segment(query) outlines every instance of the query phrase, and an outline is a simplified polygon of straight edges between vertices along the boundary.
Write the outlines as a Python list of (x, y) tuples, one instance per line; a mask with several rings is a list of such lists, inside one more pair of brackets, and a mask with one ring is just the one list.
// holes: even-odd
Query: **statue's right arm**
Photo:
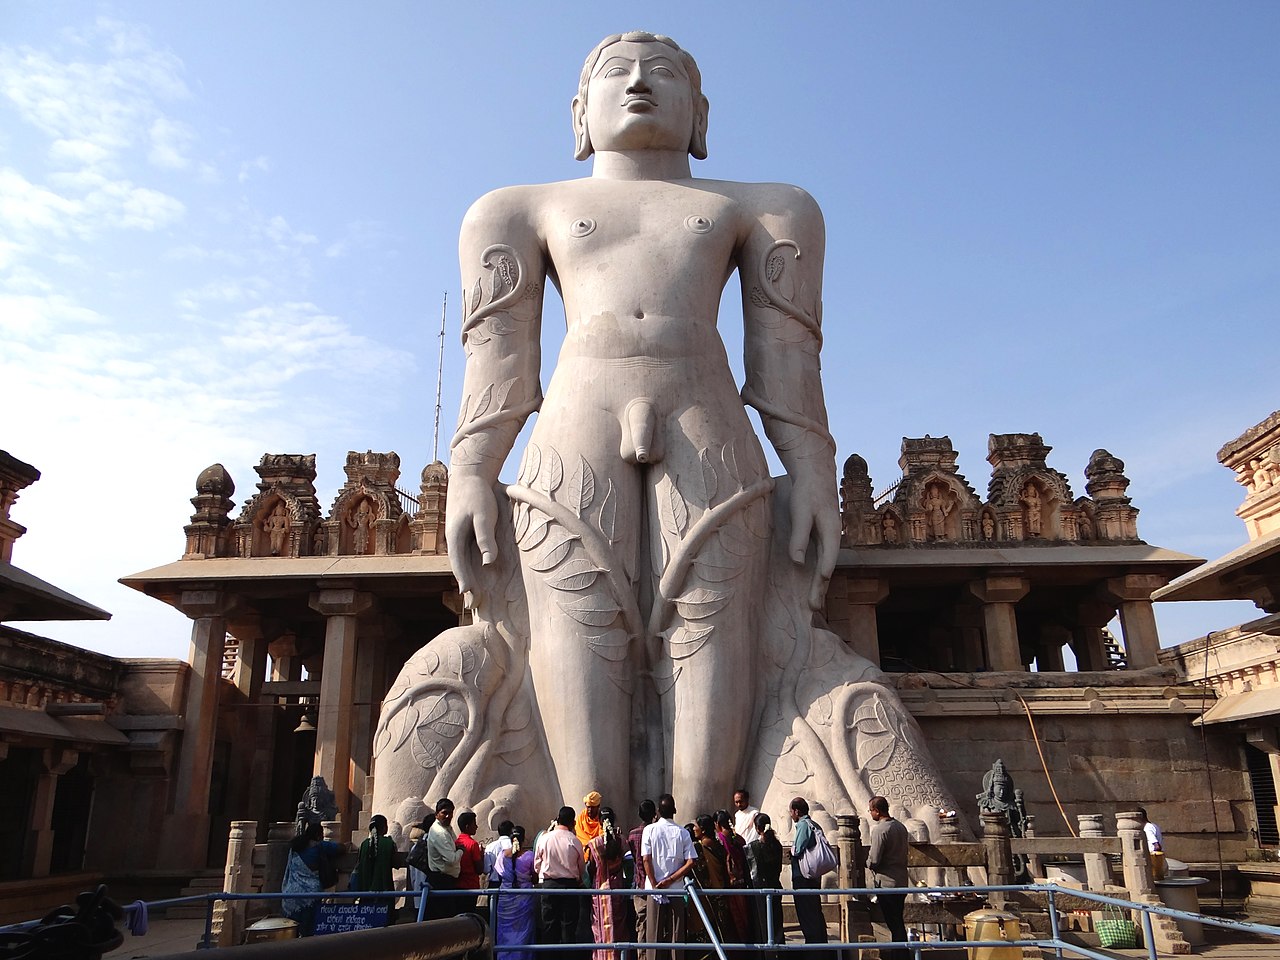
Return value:
[(494, 490), (500, 471), (527, 417), (540, 406), (540, 329), (545, 257), (533, 218), (528, 188), (510, 188), (489, 193), (474, 204), (463, 220), (459, 245), (463, 293), (463, 343), (466, 359), (461, 412), (452, 445), (446, 528), (450, 559), (461, 591), (476, 594), (478, 563), (486, 565), (495, 560), (497, 507)]

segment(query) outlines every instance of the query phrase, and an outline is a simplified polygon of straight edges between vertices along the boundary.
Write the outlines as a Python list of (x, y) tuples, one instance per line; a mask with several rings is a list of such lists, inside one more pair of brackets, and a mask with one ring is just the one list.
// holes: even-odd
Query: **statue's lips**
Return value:
[(632, 112), (647, 112), (657, 106), (656, 101), (648, 98), (635, 96), (625, 99), (623, 103), (624, 108)]

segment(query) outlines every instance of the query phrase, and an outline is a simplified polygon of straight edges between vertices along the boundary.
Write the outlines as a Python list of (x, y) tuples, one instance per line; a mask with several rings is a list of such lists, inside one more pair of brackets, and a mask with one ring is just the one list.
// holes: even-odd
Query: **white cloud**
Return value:
[(255, 173), (268, 173), (271, 169), (271, 165), (269, 159), (265, 156), (259, 156), (251, 160), (247, 161), (241, 163), (238, 176), (238, 182), (243, 183), (250, 179)]
[(179, 170), (188, 168), (192, 162), (187, 154), (195, 139), (193, 131), (185, 123), (161, 116), (153, 121), (150, 129), (151, 147), (149, 158), (152, 164), (163, 169)]

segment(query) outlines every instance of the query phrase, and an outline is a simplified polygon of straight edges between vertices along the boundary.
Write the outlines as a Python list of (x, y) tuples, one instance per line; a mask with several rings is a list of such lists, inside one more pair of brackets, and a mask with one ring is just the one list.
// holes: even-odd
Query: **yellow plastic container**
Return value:
[[(971, 941), (1020, 940), (1021, 926), (1017, 917), (1009, 913), (988, 908), (971, 912), (965, 916), (965, 939)], [(1022, 960), (1022, 948), (1015, 946), (1007, 947), (967, 947), (969, 960)]]

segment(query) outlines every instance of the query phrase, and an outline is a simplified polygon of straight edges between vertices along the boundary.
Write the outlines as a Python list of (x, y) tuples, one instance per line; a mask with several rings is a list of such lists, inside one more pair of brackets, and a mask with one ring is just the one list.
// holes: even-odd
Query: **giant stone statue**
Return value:
[[(433, 639), (408, 661), (384, 703), (375, 741), (375, 808), (409, 824), (439, 795), (473, 807), (492, 823), (505, 816), (536, 822), (594, 789), (622, 808), (670, 789), (684, 810), (719, 808), (745, 782), (777, 819), (797, 792), (831, 811), (862, 809), (879, 792), (906, 814), (933, 819), (928, 807), (955, 807), (930, 763), (920, 731), (877, 669), (825, 628), (819, 614), (839, 546), (837, 476), (820, 379), (824, 223), (814, 199), (795, 186), (694, 179), (688, 157), (705, 158), (708, 107), (696, 63), (669, 38), (638, 32), (607, 37), (588, 55), (572, 107), (577, 159), (595, 158), (590, 178), (500, 189), (479, 199), (465, 217), (460, 238), (466, 372), (452, 461), (447, 522), (449, 555), (475, 620)], [(742, 287), (746, 381), (739, 392), (716, 327), (722, 289), (736, 270)], [(544, 396), (539, 381), (543, 287), (550, 278), (566, 305), (567, 335)], [(743, 405), (755, 407), (787, 475), (772, 479)], [(497, 479), (524, 422), (538, 414), (514, 484)]]

